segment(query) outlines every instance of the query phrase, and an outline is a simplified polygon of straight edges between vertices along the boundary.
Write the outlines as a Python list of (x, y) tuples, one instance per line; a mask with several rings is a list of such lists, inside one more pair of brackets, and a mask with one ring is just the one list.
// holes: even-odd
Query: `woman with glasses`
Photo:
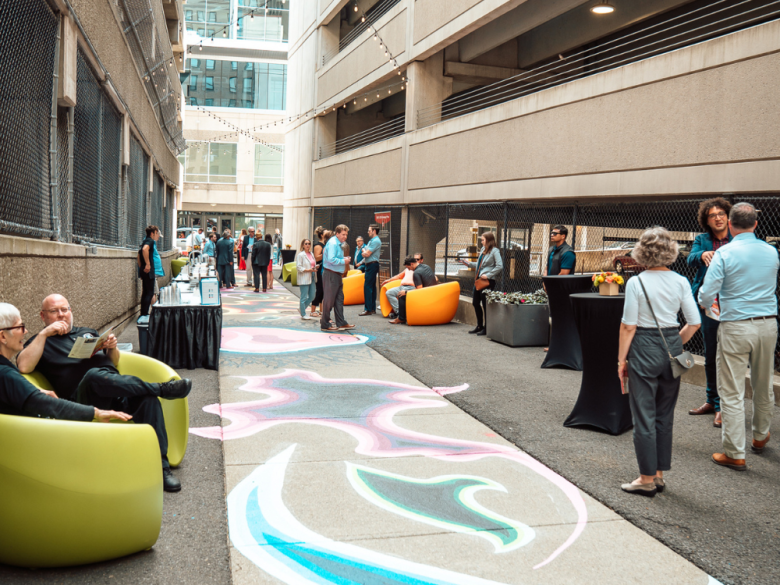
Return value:
[(39, 417), (88, 422), (96, 419), (101, 422), (117, 419), (125, 421), (132, 419), (130, 415), (114, 411), (104, 410), (58, 398), (54, 392), (36, 388), (22, 376), (12, 361), (23, 348), (25, 334), (27, 330), (16, 307), (7, 303), (0, 303), (0, 414)]
[(299, 253), (296, 258), (297, 278), (297, 284), (300, 288), (300, 309), (301, 318), (305, 320), (311, 319), (311, 317), (306, 315), (306, 308), (316, 295), (317, 271), (317, 263), (312, 252), (312, 244), (310, 239), (304, 239), (301, 244)]
[[(687, 260), (688, 265), (697, 270), (692, 286), (692, 292), (695, 300), (707, 273), (709, 265), (716, 250), (730, 242), (732, 238), (729, 230), (728, 217), (732, 207), (731, 203), (722, 198), (713, 198), (701, 203), (698, 212), (698, 221), (704, 232), (696, 237)], [(713, 425), (718, 428), (722, 427), (719, 396), (717, 388), (716, 358), (717, 353), (719, 321), (707, 316), (704, 309), (699, 308), (702, 325), (702, 335), (704, 343), (706, 387), (706, 400), (703, 405), (689, 411), (689, 415), (699, 415), (714, 414)]]
[[(663, 474), (671, 468), (673, 418), (680, 387), (680, 377), (674, 377), (670, 359), (683, 353), (683, 346), (700, 327), (700, 316), (687, 278), (666, 268), (678, 258), (678, 244), (663, 227), (653, 227), (643, 233), (632, 252), (632, 257), (647, 269), (643, 273), (628, 280), (626, 285), (624, 309), (620, 330), (618, 364), (618, 375), (623, 381), (627, 376), (629, 384), (629, 399), (634, 425), (634, 444), (640, 475), (635, 481), (620, 486), (625, 492), (652, 497), (665, 488)], [(678, 314), (682, 310), (687, 324), (679, 330)]]

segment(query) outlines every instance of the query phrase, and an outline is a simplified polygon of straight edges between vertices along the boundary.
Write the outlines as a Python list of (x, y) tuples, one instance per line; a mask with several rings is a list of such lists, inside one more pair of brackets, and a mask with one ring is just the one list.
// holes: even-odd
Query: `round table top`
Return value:
[(599, 293), (574, 293), (570, 295), (569, 294), (570, 298), (587, 299), (618, 299), (622, 300), (625, 298), (625, 294), (621, 293), (617, 295), (602, 295)]

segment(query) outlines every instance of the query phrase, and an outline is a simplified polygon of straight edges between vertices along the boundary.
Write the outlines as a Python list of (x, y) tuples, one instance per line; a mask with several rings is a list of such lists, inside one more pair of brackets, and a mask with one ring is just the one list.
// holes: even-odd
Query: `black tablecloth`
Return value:
[(202, 368), (218, 370), (222, 322), (222, 306), (163, 306), (155, 305), (150, 313), (148, 346), (149, 356), (164, 362), (174, 369), (189, 369)]
[(286, 264), (291, 263), (296, 261), (297, 250), (288, 249), (284, 249), (280, 251), (282, 260), (282, 264)]
[(573, 410), (564, 423), (568, 427), (584, 425), (599, 428), (615, 436), (633, 427), (628, 395), (621, 394), (620, 382), (617, 373), (617, 361), (619, 342), (619, 333), (624, 304), (624, 295), (608, 296), (590, 293), (588, 294), (574, 294), (570, 297), (575, 321), (579, 332), (584, 366), (579, 396)]
[(549, 300), (551, 324), (551, 336), (549, 348), (541, 368), (565, 368), (582, 371), (582, 352), (569, 298), (570, 294), (588, 292), (592, 287), (592, 280), (590, 275), (565, 275), (561, 276), (544, 276), (543, 280)]

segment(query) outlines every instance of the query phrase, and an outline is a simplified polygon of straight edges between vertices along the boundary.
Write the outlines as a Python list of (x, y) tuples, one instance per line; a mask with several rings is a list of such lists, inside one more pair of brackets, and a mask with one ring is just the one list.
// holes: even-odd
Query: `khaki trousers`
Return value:
[(253, 269), (251, 261), (252, 259), (252, 251), (251, 247), (248, 249), (246, 258), (244, 259), (247, 267), (246, 272), (246, 281), (248, 285), (253, 285)]
[(774, 406), (773, 380), (774, 364), (774, 355), (778, 332), (776, 319), (755, 319), (721, 323), (718, 332), (717, 371), (718, 391), (721, 399), (722, 427), (722, 442), (726, 456), (736, 459), (744, 459), (746, 443), (745, 418), (745, 380), (749, 364), (753, 394), (752, 439), (764, 440), (769, 432)]

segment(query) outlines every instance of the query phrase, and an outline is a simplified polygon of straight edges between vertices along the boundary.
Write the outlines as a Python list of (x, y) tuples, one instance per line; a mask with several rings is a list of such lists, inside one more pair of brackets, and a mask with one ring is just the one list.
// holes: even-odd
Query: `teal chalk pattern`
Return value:
[(497, 553), (509, 552), (527, 544), (535, 538), (535, 531), (525, 524), (502, 516), (481, 506), (476, 500), (475, 495), (482, 490), (508, 491), (502, 485), (486, 478), (464, 475), (450, 475), (424, 479), (412, 478), (355, 464), (347, 463), (347, 472), (351, 484), (362, 497), (385, 510), (404, 517), (455, 532), (473, 535), (487, 540), (493, 544)]

